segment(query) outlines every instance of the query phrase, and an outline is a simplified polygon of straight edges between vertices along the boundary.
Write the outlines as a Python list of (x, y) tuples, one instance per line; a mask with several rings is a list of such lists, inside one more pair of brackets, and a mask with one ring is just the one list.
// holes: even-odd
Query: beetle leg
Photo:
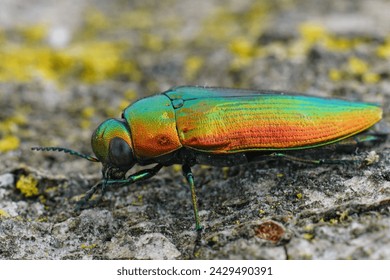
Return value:
[(126, 185), (130, 184), (153, 177), (164, 165), (158, 164), (150, 169), (145, 169), (135, 173), (131, 175), (125, 179), (104, 179), (99, 182), (92, 187), (85, 195), (81, 200), (77, 202), (76, 211), (80, 210), (90, 199), (94, 193), (98, 190), (99, 186), (101, 186), (101, 194), (99, 198), (93, 201), (94, 206), (101, 200), (105, 193), (108, 185), (120, 184), (121, 185)]
[(312, 164), (332, 164), (351, 163), (355, 163), (359, 161), (353, 160), (343, 160), (321, 159), (317, 160), (301, 158), (281, 153), (273, 153), (268, 156), (273, 157), (278, 157), (287, 159), (287, 160), (300, 162)]
[(105, 185), (109, 185), (116, 184), (126, 185), (134, 183), (139, 181), (148, 179), (152, 177), (158, 173), (158, 172), (163, 166), (162, 164), (158, 164), (152, 168), (148, 169), (145, 169), (135, 173), (129, 176), (125, 179), (109, 179), (105, 180)]
[(187, 180), (187, 181), (189, 184), (191, 192), (191, 196), (192, 200), (194, 213), (196, 226), (195, 227), (197, 231), (198, 231), (202, 230), (202, 226), (200, 224), (200, 220), (198, 210), (197, 199), (195, 191), (194, 178), (190, 167), (188, 164), (184, 164), (182, 167), (183, 174)]
[(92, 205), (88, 205), (91, 206), (96, 205), (101, 199), (104, 193), (106, 188), (105, 189), (104, 183), (105, 182), (101, 181), (97, 183), (89, 190), (88, 191), (83, 198), (78, 201), (75, 208), (75, 211), (77, 211), (81, 210), (82, 207), (87, 204), (87, 203), (93, 195), (97, 190), (100, 185), (102, 185), (102, 193), (99, 199), (93, 201)]

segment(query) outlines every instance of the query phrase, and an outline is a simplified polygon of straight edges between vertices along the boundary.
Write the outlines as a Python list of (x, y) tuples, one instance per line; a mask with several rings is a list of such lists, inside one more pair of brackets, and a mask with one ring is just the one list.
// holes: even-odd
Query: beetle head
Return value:
[(108, 119), (99, 125), (92, 135), (91, 142), (92, 148), (96, 156), (103, 165), (103, 173), (107, 173), (104, 175), (113, 179), (121, 177), (135, 164), (135, 159), (132, 146), (130, 131), (127, 124), (124, 120), (114, 119)]
[(106, 179), (123, 179), (129, 169), (133, 167), (136, 162), (136, 159), (133, 152), (130, 131), (125, 120), (113, 119), (108, 119), (99, 125), (97, 129), (94, 132), (91, 140), (92, 148), (96, 156), (88, 155), (63, 147), (32, 147), (31, 149), (35, 151), (54, 151), (68, 153), (88, 160), (94, 162), (101, 162), (103, 165), (103, 177)]

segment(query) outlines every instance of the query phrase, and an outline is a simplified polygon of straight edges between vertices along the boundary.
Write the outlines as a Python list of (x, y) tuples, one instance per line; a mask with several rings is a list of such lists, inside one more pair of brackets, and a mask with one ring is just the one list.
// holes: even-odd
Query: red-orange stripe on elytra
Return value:
[[(297, 118), (293, 119), (279, 118), (261, 118), (260, 116), (258, 121), (254, 121), (254, 118), (243, 118), (239, 120), (232, 119), (226, 122), (230, 125), (219, 125), (219, 123), (207, 123), (204, 118), (202, 122), (208, 129), (203, 130), (204, 134), (196, 130), (196, 136), (192, 137), (188, 134), (189, 137), (184, 144), (199, 149), (206, 149), (218, 147), (219, 150), (214, 152), (229, 152), (238, 150), (253, 149), (292, 148), (314, 145), (335, 140), (344, 136), (351, 135), (369, 127), (379, 119), (378, 114), (369, 113), (369, 109), (367, 113), (363, 115), (360, 109), (355, 112), (350, 112), (340, 113), (333, 115), (324, 115), (314, 119)], [(237, 130), (231, 122), (241, 124)], [(189, 126), (197, 127), (198, 123)]]

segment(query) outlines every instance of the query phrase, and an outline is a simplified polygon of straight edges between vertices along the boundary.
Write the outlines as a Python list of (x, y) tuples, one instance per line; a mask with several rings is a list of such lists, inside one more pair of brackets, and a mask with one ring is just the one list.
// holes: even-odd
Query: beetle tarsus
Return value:
[[(83, 198), (78, 201), (75, 208), (75, 211), (80, 211), (81, 209), (88, 208), (92, 207), (98, 204), (102, 199), (106, 190), (106, 185), (104, 182), (100, 181), (101, 182), (96, 183), (91, 189), (87, 191)], [(100, 185), (102, 185), (101, 187), (102, 191), (100, 196), (96, 199), (92, 201), (90, 201), (90, 200), (94, 193), (95, 194), (98, 189)]]
[(183, 164), (182, 168), (183, 174), (187, 180), (187, 181), (189, 184), (191, 192), (191, 196), (192, 200), (194, 213), (195, 219), (195, 228), (197, 231), (201, 231), (203, 228), (200, 224), (200, 220), (198, 211), (197, 198), (195, 190), (194, 177), (191, 170), (190, 166), (187, 164)]

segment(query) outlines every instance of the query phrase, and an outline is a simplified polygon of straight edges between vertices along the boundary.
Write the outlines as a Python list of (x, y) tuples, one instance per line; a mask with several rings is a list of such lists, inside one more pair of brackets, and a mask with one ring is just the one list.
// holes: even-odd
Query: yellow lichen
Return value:
[(314, 22), (305, 22), (299, 26), (299, 32), (302, 38), (300, 46), (302, 50), (303, 49), (307, 51), (309, 49), (314, 45), (318, 44), (331, 51), (338, 52), (347, 51), (352, 49), (356, 47), (361, 44), (365, 43), (364, 39), (355, 37), (349, 38), (332, 34), (322, 25)]
[(124, 53), (130, 46), (125, 43), (98, 41), (93, 41), (88, 43), (75, 44), (63, 49), (54, 49), (48, 46), (34, 45), (14, 45), (9, 43), (0, 45), (0, 81), (22, 81), (26, 82), (38, 77), (59, 82), (64, 82), (70, 78), (79, 79), (84, 82), (93, 83), (113, 78), (116, 76), (125, 76), (134, 80), (140, 79), (140, 75), (137, 68), (131, 60), (123, 59)]
[(310, 240), (314, 239), (314, 235), (309, 233), (305, 233), (304, 235), (303, 233), (303, 238), (307, 240)]
[(370, 84), (374, 84), (380, 81), (380, 75), (376, 73), (370, 72), (366, 73), (364, 73), (362, 78), (364, 82)]
[(89, 9), (87, 13), (86, 19), (86, 23), (88, 26), (88, 27), (96, 29), (104, 29), (108, 27), (109, 25), (109, 20), (101, 11), (94, 9)]
[(124, 99), (121, 100), (119, 105), (118, 108), (119, 111), (122, 111), (130, 105), (132, 101), (136, 99), (137, 95), (136, 91), (132, 89), (129, 89), (124, 92)]
[(304, 226), (303, 230), (304, 229), (306, 231), (313, 231), (314, 228), (312, 224), (311, 224)]
[(193, 254), (195, 258), (199, 258), (201, 255), (201, 254), (200, 250), (196, 250)]
[(38, 180), (30, 174), (30, 175), (27, 176), (21, 175), (19, 179), (16, 184), (16, 188), (26, 197), (28, 197), (35, 196), (39, 194), (39, 190), (37, 186), (38, 184)]
[(8, 135), (0, 139), (0, 152), (7, 152), (9, 151), (18, 149), (20, 145), (20, 140), (18, 137), (10, 135)]
[(339, 221), (341, 221), (339, 222), (347, 220), (349, 216), (349, 213), (347, 209), (346, 211), (342, 212), (339, 217)]
[(83, 109), (81, 113), (82, 117), (90, 119), (88, 118), (90, 118), (94, 116), (95, 112), (95, 108), (91, 106), (88, 106), (84, 108)]
[(136, 201), (132, 201), (131, 204), (134, 206), (142, 206), (143, 204), (143, 197), (142, 195), (138, 195), (137, 198), (137, 200)]
[(153, 51), (158, 52), (162, 51), (163, 47), (164, 47), (162, 38), (159, 36), (153, 34), (149, 34), (149, 33), (147, 34), (143, 34), (143, 46), (147, 49)]
[(248, 58), (252, 56), (254, 52), (253, 44), (248, 40), (245, 38), (236, 38), (231, 42), (230, 47), (230, 51), (234, 54), (240, 57), (244, 58)]
[(343, 76), (343, 75), (342, 71), (341, 71), (337, 69), (330, 69), (328, 74), (330, 79), (333, 81), (337, 81), (336, 82), (341, 80)]
[(34, 24), (36, 25), (27, 26), (21, 29), (21, 33), (24, 37), (28, 43), (37, 43), (41, 42), (46, 38), (47, 34), (47, 26), (43, 24)]
[(372, 84), (376, 83), (380, 81), (380, 75), (374, 72), (370, 72), (370, 68), (368, 63), (361, 59), (356, 57), (350, 57), (346, 64), (341, 69), (331, 69), (328, 74), (330, 79), (333, 81), (339, 81), (346, 78), (352, 78), (361, 77), (363, 82), (368, 84)]
[(44, 195), (40, 195), (39, 198), (39, 200), (41, 204), (45, 204), (47, 201), (46, 197)]
[(302, 37), (304, 41), (306, 41), (308, 45), (312, 45), (324, 39), (328, 36), (328, 33), (325, 28), (320, 24), (313, 22), (303, 22), (299, 27), (299, 32)]
[(91, 244), (89, 245), (85, 244), (81, 244), (80, 248), (81, 246), (81, 249), (88, 250), (90, 250), (98, 246), (96, 245), (98, 244)]
[(288, 49), (288, 53), (294, 56), (305, 56), (307, 53), (313, 46), (318, 44), (323, 45), (326, 39), (329, 35), (328, 31), (326, 30), (324, 26), (318, 23), (314, 22), (304, 22), (298, 26), (298, 32), (300, 36), (295, 42), (294, 41)]
[(89, 120), (84, 119), (80, 121), (80, 127), (83, 129), (88, 129), (91, 125), (91, 121)]
[(217, 235), (215, 235), (211, 238), (210, 239), (211, 241), (215, 243), (217, 243), (221, 240), (219, 240), (219, 236)]
[(94, 38), (102, 31), (106, 30), (111, 26), (111, 22), (109, 18), (103, 13), (100, 11), (96, 9), (88, 9), (85, 16), (85, 28), (82, 29), (79, 35), (81, 37), (84, 39), (90, 39)]
[[(198, 37), (205, 40), (205, 41), (209, 42), (209, 40), (217, 41), (221, 42), (232, 36), (232, 30), (234, 30), (233, 24), (235, 20), (235, 18), (233, 14), (221, 8), (216, 11), (213, 16), (208, 17), (204, 20), (203, 27)], [(237, 22), (236, 27), (237, 29)]]
[(299, 193), (295, 196), (299, 199), (302, 199), (303, 195), (302, 193)]
[(128, 100), (124, 99), (122, 99), (119, 104), (118, 109), (118, 111), (122, 111), (130, 105)]
[(387, 37), (384, 43), (379, 46), (376, 50), (376, 55), (380, 57), (381, 58), (389, 58), (390, 56), (390, 36), (388, 37)]
[(247, 67), (251, 64), (252, 60), (253, 59), (241, 57), (235, 57), (232, 61), (230, 67), (231, 70), (239, 70)]
[(133, 89), (129, 89), (124, 92), (124, 97), (129, 100), (130, 100), (130, 101), (135, 99), (137, 96), (137, 94), (135, 90)]
[(258, 50), (252, 43), (252, 42), (243, 37), (238, 37), (240, 38), (235, 38), (230, 44), (229, 48), (232, 53), (234, 57), (231, 63), (231, 69), (233, 70), (237, 70), (246, 67), (252, 63), (254, 57), (258, 54)]
[(175, 173), (176, 172), (180, 172), (182, 168), (181, 165), (177, 164), (173, 164), (175, 165), (172, 165), (172, 167)]
[(41, 217), (37, 219), (37, 223), (38, 222), (44, 223), (49, 221), (48, 217)]
[(2, 209), (0, 209), (0, 218), (6, 218), (10, 217), (9, 213), (6, 211)]
[(222, 167), (223, 178), (226, 179), (227, 179), (229, 174), (230, 168), (231, 167)]
[(253, 38), (258, 37), (265, 28), (272, 5), (267, 1), (254, 1), (247, 10), (240, 12), (236, 12), (230, 11), (222, 7), (218, 9), (204, 20), (201, 31), (198, 35), (198, 40), (207, 44), (217, 42), (220, 44), (224, 42), (228, 43), (233, 38), (240, 34), (241, 38)]
[(330, 50), (335, 51), (346, 51), (350, 50), (363, 43), (364, 43), (364, 40), (357, 38), (348, 38), (331, 35), (325, 37), (324, 44), (325, 47)]
[(202, 67), (204, 63), (204, 61), (201, 57), (197, 56), (191, 56), (187, 58), (185, 62), (185, 75), (188, 80), (192, 80), (198, 73)]
[(353, 74), (361, 75), (366, 73), (368, 71), (369, 67), (367, 63), (361, 59), (360, 59), (356, 57), (350, 57), (348, 61), (348, 70)]

